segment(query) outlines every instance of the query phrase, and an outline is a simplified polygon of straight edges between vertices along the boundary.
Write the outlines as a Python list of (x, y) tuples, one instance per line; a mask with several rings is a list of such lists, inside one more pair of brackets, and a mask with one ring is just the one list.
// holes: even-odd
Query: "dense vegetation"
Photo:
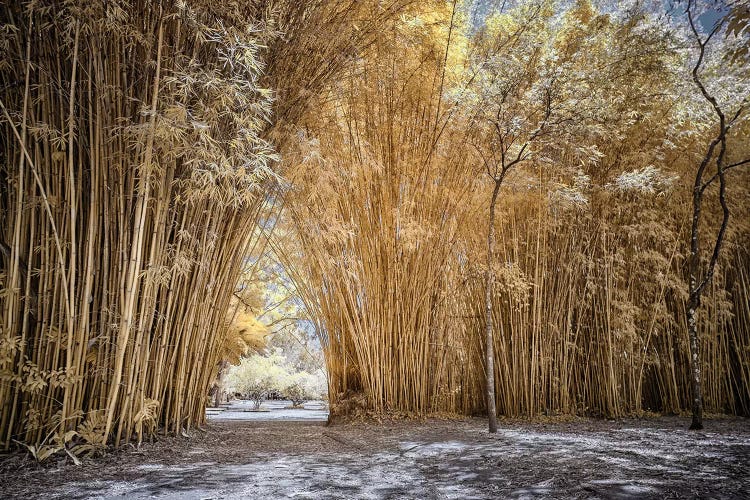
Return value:
[(507, 2), (477, 23), (473, 2), (318, 0), (110, 2), (12, 2), (0, 9), (0, 112), (0, 249), (0, 447), (26, 444), (40, 459), (64, 448), (77, 455), (158, 432), (178, 432), (202, 422), (209, 392), (244, 355), (260, 348), (268, 328), (285, 318), (267, 315), (263, 287), (272, 274), (293, 296), (323, 345), (333, 413), (484, 413), (494, 405), (500, 415), (585, 414), (608, 416), (689, 410), (698, 392), (707, 411), (750, 414), (750, 257), (748, 253), (750, 122), (747, 2), (738, 2), (714, 21), (701, 11), (712, 6), (684, 2), (668, 13), (635, 2), (611, 11), (586, 0)]
[[(403, 19), (342, 80), (308, 128), (308, 144), (300, 143), (299, 165), (290, 169), (293, 220), (304, 249), (309, 299), (329, 346), (329, 369), (333, 394), (364, 393), (368, 409), (472, 413), (483, 409), (483, 338), (487, 266), (488, 207), (497, 186), (496, 248), (491, 254), (491, 317), (493, 321), (498, 413), (514, 416), (581, 412), (614, 416), (650, 410), (676, 413), (690, 406), (689, 355), (686, 314), (692, 183), (719, 121), (689, 75), (697, 57), (692, 34), (668, 28), (669, 16), (659, 18), (638, 9), (605, 14), (583, 1), (561, 14), (545, 3), (527, 2), (492, 18), (469, 40), (460, 13), (450, 2)], [(727, 173), (726, 198), (734, 215), (713, 281), (698, 313), (706, 403), (710, 411), (748, 412), (747, 172)], [(747, 116), (747, 66), (726, 65), (735, 40), (714, 47), (698, 72), (729, 115)], [(721, 214), (716, 183), (707, 189), (701, 246), (711, 247)], [(727, 138), (727, 165), (748, 157), (748, 123), (739, 118)]]

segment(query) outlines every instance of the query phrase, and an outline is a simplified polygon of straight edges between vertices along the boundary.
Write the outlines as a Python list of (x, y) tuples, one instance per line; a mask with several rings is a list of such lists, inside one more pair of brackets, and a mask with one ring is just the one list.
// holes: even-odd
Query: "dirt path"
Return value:
[(430, 421), (423, 423), (358, 424), (327, 427), (304, 423), (272, 422), (213, 422), (206, 433), (196, 432), (191, 439), (173, 438), (118, 453), (76, 467), (68, 463), (42, 468), (14, 459), (0, 463), (0, 496), (7, 498), (160, 498), (189, 499), (258, 498), (562, 498), (747, 498), (750, 494), (750, 422), (745, 419), (710, 420), (706, 432), (686, 432), (687, 419), (667, 418), (654, 420), (588, 421), (560, 424), (502, 424), (497, 436), (487, 435), (483, 421)]

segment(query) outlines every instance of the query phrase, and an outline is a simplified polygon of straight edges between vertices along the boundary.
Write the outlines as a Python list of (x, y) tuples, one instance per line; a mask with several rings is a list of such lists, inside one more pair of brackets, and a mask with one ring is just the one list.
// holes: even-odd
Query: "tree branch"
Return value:
[[(725, 172), (731, 169), (748, 164), (750, 164), (750, 158), (723, 167), (723, 171)], [(701, 193), (706, 189), (719, 177), (719, 173), (717, 172), (702, 185), (701, 189)]]

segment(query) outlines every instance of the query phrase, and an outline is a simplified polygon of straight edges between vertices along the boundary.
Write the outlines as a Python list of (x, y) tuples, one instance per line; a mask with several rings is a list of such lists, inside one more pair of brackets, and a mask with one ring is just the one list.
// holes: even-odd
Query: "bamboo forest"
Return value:
[(750, 489), (750, 62), (750, 0), (2, 0), (0, 4), (0, 498), (416, 498), (746, 498)]

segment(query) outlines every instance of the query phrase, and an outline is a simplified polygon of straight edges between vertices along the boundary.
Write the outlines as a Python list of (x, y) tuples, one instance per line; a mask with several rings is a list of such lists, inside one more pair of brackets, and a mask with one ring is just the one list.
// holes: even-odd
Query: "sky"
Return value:
[[(481, 26), (484, 20), (491, 12), (509, 8), (521, 2), (523, 0), (471, 0), (470, 13), (470, 18), (472, 25), (475, 29)], [(726, 11), (726, 2), (719, 0), (704, 0), (703, 4), (711, 4), (716, 5), (716, 8), (707, 9), (705, 13), (699, 17), (699, 22), (705, 30), (710, 30)], [(684, 4), (685, 2), (676, 2), (673, 0), (664, 0), (660, 3), (667, 9), (671, 8), (676, 12), (681, 14), (684, 10), (684, 5), (677, 5), (675, 8), (675, 3)], [(594, 0), (593, 4), (603, 6), (604, 10), (608, 8), (615, 8), (623, 2), (601, 1)], [(576, 0), (566, 0), (560, 3), (563, 6), (574, 3)]]

